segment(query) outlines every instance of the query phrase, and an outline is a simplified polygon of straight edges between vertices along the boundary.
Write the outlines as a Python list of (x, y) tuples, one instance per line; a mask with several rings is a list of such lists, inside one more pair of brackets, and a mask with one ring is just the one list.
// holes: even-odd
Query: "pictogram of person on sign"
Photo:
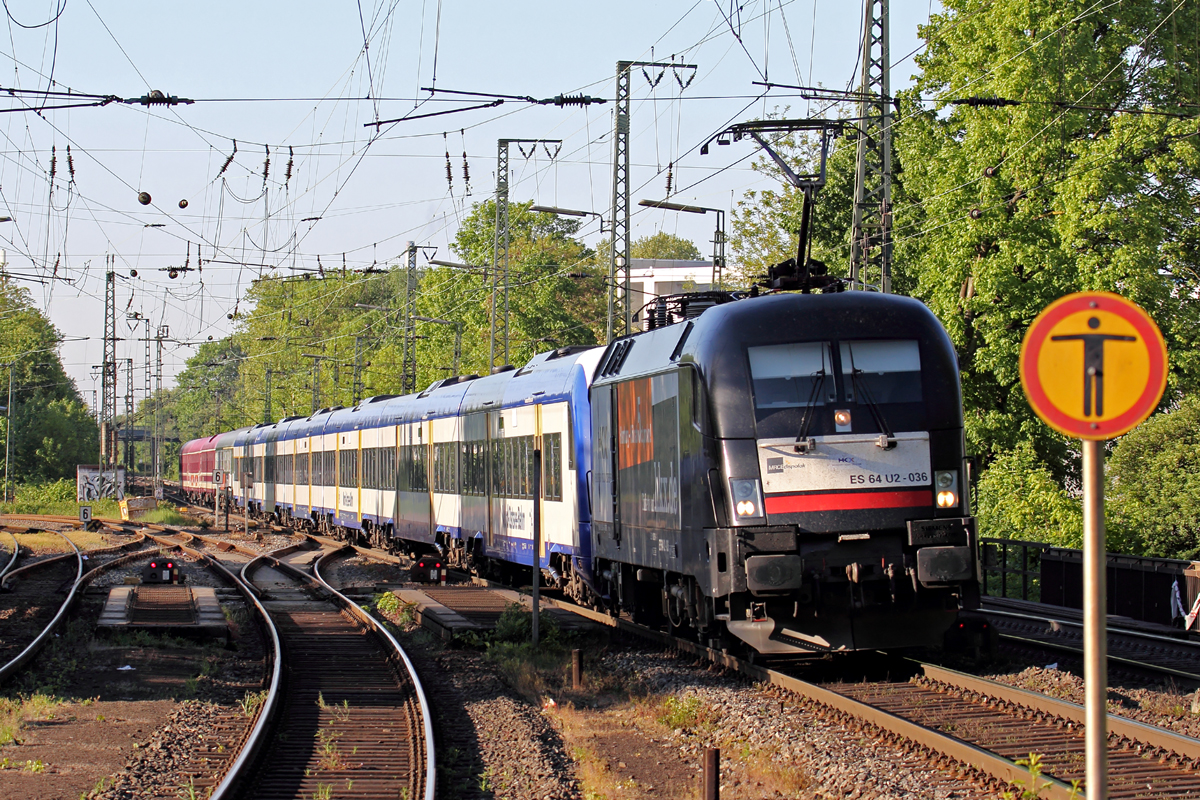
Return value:
[[(1138, 340), (1133, 336), (1097, 333), (1050, 336), (1052, 341), (1064, 341), (1081, 340), (1084, 345), (1084, 360), (1083, 413), (1085, 417), (1092, 416), (1093, 400), (1093, 389), (1095, 396), (1095, 416), (1099, 417), (1103, 416), (1104, 345), (1106, 341), (1122, 341), (1133, 342)], [(1094, 330), (1100, 328), (1101, 320), (1094, 316), (1087, 320), (1088, 327)]]

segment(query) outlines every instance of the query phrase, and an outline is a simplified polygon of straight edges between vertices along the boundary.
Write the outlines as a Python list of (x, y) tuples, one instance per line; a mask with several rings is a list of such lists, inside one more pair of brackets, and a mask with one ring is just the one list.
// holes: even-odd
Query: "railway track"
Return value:
[[(992, 788), (1028, 785), (1029, 772), (1016, 761), (1037, 752), (1042, 758), (1042, 797), (1072, 798), (1072, 782), (1083, 778), (1083, 708), (1009, 686), (924, 664), (914, 665), (917, 675), (913, 680), (819, 685), (787, 671), (770, 669), (558, 600), (545, 601), (719, 664), (857, 722), (887, 739), (902, 740), (930, 758), (954, 761), (966, 770), (960, 776)], [(366, 775), (370, 748), (359, 760), (356, 741), (344, 737), (390, 717), (384, 716), (349, 725), (354, 704), (347, 695), (350, 687), (318, 683), (290, 691), (281, 715), (289, 739), (270, 745), (271, 772), (259, 773), (254, 794), (265, 787), (284, 786), (281, 797), (322, 791), (321, 774), (345, 796), (373, 796), (374, 788), (349, 775), (359, 769)], [(1110, 796), (1114, 798), (1167, 797), (1200, 798), (1200, 742), (1110, 714)], [(327, 662), (347, 654), (350, 640), (330, 611), (312, 612), (286, 606), (310, 603), (311, 584), (304, 591), (295, 583), (286, 588), (272, 575), (265, 590), (287, 621), (281, 628), (285, 651), (303, 647), (313, 663)], [(1152, 664), (1186, 674), (1186, 657), (1168, 654), (1176, 640), (1156, 641), (1114, 630), (1112, 638), (1130, 637), (1130, 649), (1112, 648), (1115, 662), (1143, 657)], [(314, 555), (296, 546), (246, 564), (246, 574), (263, 569), (295, 575), (299, 568), (288, 569), (290, 560), (302, 565)], [(325, 562), (339, 551), (326, 541), (318, 560)], [(293, 741), (291, 730), (312, 731), (312, 737)], [(305, 645), (307, 635), (332, 648)], [(362, 555), (382, 557), (368, 548), (354, 547)], [(1066, 625), (1052, 626), (1052, 633), (1061, 638)], [(370, 742), (379, 742), (379, 734), (367, 735)], [(377, 666), (368, 672), (377, 678), (381, 671)], [(304, 664), (289, 666), (289, 676)], [(339, 698), (350, 703), (337, 710)], [(391, 748), (384, 758), (396, 758)]]
[(144, 538), (140, 536), (128, 543), (83, 553), (64, 535), (60, 534), (72, 552), (42, 559), (7, 571), (0, 583), (0, 667), (0, 682), (16, 674), (53, 636), (87, 586), (106, 570), (150, 554), (151, 550), (129, 550), (140, 546)]
[[(1200, 642), (1191, 639), (1172, 637), (1130, 629), (1110, 627), (1108, 633), (1108, 657), (1111, 666), (1148, 672), (1189, 681), (1200, 682)], [(1021, 646), (1065, 654), (1083, 659), (1083, 626), (1081, 621), (1070, 619), (1065, 615), (1033, 613), (1013, 610), (985, 609), (986, 613), (1002, 639)]]
[[(1078, 797), (1071, 783), (1084, 777), (1083, 707), (930, 664), (910, 662), (916, 677), (909, 681), (870, 681), (858, 684), (809, 682), (795, 669), (773, 669), (562, 601), (547, 599), (552, 604), (732, 670), (874, 730), (877, 736), (893, 741), (903, 740), (943, 765), (946, 758), (967, 769), (966, 776), (998, 790), (1029, 786), (1029, 770), (1016, 762), (1037, 753), (1042, 759), (1041, 797), (1062, 800)], [(1109, 798), (1200, 798), (1200, 741), (1109, 714)]]
[[(939, 732), (1014, 762), (1035, 753), (1040, 755), (1043, 773), (1069, 785), (1083, 782), (1085, 746), (1082, 709), (1038, 695), (925, 664), (918, 679), (904, 682), (886, 681), (830, 687), (841, 695), (866, 703), (877, 710)], [(1117, 717), (1110, 717), (1108, 789), (1110, 798), (1137, 798), (1200, 797), (1200, 742)]]
[[(278, 631), (284, 661), (276, 713), (269, 733), (257, 733), (262, 753), (254, 768), (239, 777), (240, 792), (258, 798), (293, 798), (335, 793), (339, 797), (376, 798), (390, 797), (433, 798), (436, 786), (432, 723), (421, 685), (404, 652), (385, 629), (320, 578), (321, 561), (337, 549), (308, 550), (302, 545), (294, 545), (247, 562), (242, 571), (243, 581), (257, 587)], [(314, 576), (304, 569), (312, 564)]]
[(196, 796), (206, 797), (210, 800), (228, 800), (239, 796), (254, 760), (261, 754), (265, 734), (281, 695), (282, 679), (282, 650), (278, 633), (270, 615), (258, 599), (259, 591), (243, 582), (226, 564), (211, 553), (194, 547), (196, 543), (207, 546), (217, 541), (161, 526), (155, 526), (160, 531), (147, 537), (164, 547), (174, 548), (198, 559), (239, 591), (268, 644), (266, 655), (268, 676), (265, 689), (259, 694), (247, 697), (240, 718), (231, 714), (218, 719), (190, 753), (186, 754), (180, 773)]
[[(923, 749), (982, 773), (983, 784), (1028, 785), (1028, 767), (1017, 763), (1034, 753), (1041, 754), (1045, 797), (1073, 798), (1072, 782), (1084, 779), (1083, 707), (929, 664), (912, 663), (917, 676), (911, 681), (875, 681), (858, 684), (820, 684), (807, 682), (796, 670), (767, 669), (740, 659), (560, 600), (549, 598), (547, 602), (671, 647), (676, 647), (875, 728), (884, 736), (902, 738)], [(1200, 741), (1110, 714), (1109, 719), (1110, 798), (1200, 798)], [(1113, 630), (1109, 640), (1131, 644), (1114, 646), (1114, 661), (1167, 670), (1187, 665), (1188, 657), (1171, 648), (1180, 642)], [(480, 616), (494, 615), (496, 602), (476, 601)], [(375, 555), (370, 548), (356, 547), (352, 550), (369, 557)], [(1147, 663), (1134, 660), (1145, 655)], [(1190, 674), (1176, 668), (1176, 675)]]
[(20, 548), (15, 537), (11, 532), (5, 531), (4, 535), (11, 540), (11, 547), (4, 550), (0, 550), (0, 581), (3, 581), (4, 576), (12, 569), (14, 568), (20, 556)]

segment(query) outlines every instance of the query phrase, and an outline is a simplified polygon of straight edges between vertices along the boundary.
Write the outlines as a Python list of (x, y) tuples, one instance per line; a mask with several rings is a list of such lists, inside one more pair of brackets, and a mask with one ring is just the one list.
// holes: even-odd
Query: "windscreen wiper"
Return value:
[(850, 357), (850, 367), (851, 381), (855, 392), (867, 406), (870, 413), (881, 433), (877, 445), (886, 450), (893, 449), (896, 445), (896, 441), (892, 432), (886, 421), (880, 408), (874, 399), (866, 380), (858, 381), (858, 375), (866, 375), (864, 371), (857, 368), (854, 364), (853, 347), (849, 346), (848, 350)]
[(826, 375), (826, 370), (822, 369), (810, 375), (813, 380), (810, 396), (801, 421), (801, 428), (795, 443), (795, 452), (803, 454), (810, 452), (815, 449), (815, 441), (808, 436), (814, 416), (815, 404), (819, 393), (823, 386)]

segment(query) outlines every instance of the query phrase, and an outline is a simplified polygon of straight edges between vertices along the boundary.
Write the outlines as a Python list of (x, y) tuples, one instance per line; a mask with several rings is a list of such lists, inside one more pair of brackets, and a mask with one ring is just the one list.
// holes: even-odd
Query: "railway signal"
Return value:
[(1032, 408), (1044, 422), (1060, 432), (1082, 440), (1084, 507), (1084, 621), (1086, 780), (1087, 797), (1102, 800), (1107, 796), (1106, 744), (1107, 720), (1106, 706), (1107, 686), (1106, 596), (1103, 460), (1103, 442), (1132, 430), (1156, 409), (1166, 384), (1167, 354), (1164, 339), (1156, 324), (1143, 309), (1114, 293), (1086, 292), (1065, 296), (1046, 307), (1032, 323), (1021, 346), (1020, 365), (1021, 381)]

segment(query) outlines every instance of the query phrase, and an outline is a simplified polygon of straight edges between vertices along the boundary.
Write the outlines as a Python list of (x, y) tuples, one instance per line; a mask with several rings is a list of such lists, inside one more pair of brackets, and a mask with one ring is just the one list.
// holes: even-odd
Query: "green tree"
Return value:
[(982, 475), (977, 488), (975, 509), (981, 536), (1046, 542), (1066, 547), (1080, 547), (1082, 542), (1082, 507), (1080, 502), (1066, 493), (1057, 478), (1039, 458), (1029, 441), (1019, 443), (1013, 450), (998, 455)]
[(1200, 396), (1190, 395), (1171, 411), (1157, 414), (1119, 440), (1113, 450), (1108, 469), (1109, 488), (1107, 502), (1116, 529), (1136, 545), (1136, 549), (1125, 549), (1120, 552), (1141, 552), (1158, 557), (1200, 559)]
[[(594, 344), (602, 340), (606, 317), (606, 298), (600, 271), (595, 267), (595, 254), (574, 237), (580, 222), (530, 210), (530, 202), (509, 205), (510, 254), (509, 327), (510, 362), (518, 366), (540, 351), (575, 344)], [(423, 277), (417, 305), (421, 315), (464, 322), (463, 371), (487, 374), (492, 296), (490, 278), (481, 270), (430, 269)], [(490, 268), (494, 253), (495, 205), (491, 200), (475, 204), (457, 233), (451, 249), (468, 264)], [(434, 356), (420, 359), (429, 379), (445, 376), (431, 371), (450, 363), (451, 330), (429, 330), (429, 347)], [(502, 297), (496, 296), (497, 310), (502, 313)]]
[(176, 378), (176, 387), (169, 395), (170, 414), (175, 419), (179, 438), (186, 441), (239, 427), (247, 423), (238, 403), (239, 386), (238, 375), (239, 364), (245, 353), (230, 339), (202, 343)]
[[(1172, 356), (1168, 401), (1196, 388), (1200, 310), (1200, 252), (1195, 211), (1200, 199), (1195, 178), (1200, 157), (1193, 121), (1170, 116), (1178, 111), (1191, 118), (1197, 98), (1197, 8), (1140, 0), (1100, 6), (1078, 0), (950, 0), (921, 32), (930, 45), (918, 58), (921, 73), (903, 105), (897, 147), (904, 165), (903, 182), (909, 199), (895, 207), (896, 267), (912, 290), (943, 320), (959, 352), (969, 446), (987, 458), (999, 458), (1027, 442), (1060, 482), (1076, 463), (1071, 444), (1035, 419), (1019, 386), (1018, 363), (1021, 340), (1034, 316), (1051, 301), (1077, 290), (1114, 290), (1145, 307), (1162, 327)], [(951, 104), (972, 97), (1001, 98), (1017, 105)]]
[(703, 256), (692, 241), (664, 231), (659, 231), (653, 234), (641, 237), (633, 241), (630, 246), (631, 257), (636, 258), (684, 260), (702, 260)]
[[(93, 463), (98, 459), (98, 430), (74, 384), (67, 376), (58, 354), (60, 335), (47, 318), (35, 307), (29, 294), (6, 278), (0, 278), (0, 363), (11, 366), (13, 387), (12, 410), (2, 419), (5, 427), (12, 422), (11, 437), (12, 462), (9, 471), (13, 482), (32, 482), (74, 477), (76, 464)], [(9, 369), (0, 370), (0, 403), (7, 404)]]

